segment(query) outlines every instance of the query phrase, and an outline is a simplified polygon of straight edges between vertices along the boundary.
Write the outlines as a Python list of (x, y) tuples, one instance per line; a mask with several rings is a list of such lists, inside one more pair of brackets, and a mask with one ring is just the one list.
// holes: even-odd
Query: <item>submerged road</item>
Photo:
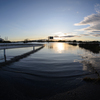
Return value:
[[(0, 63), (0, 66), (4, 66), (20, 60), (20, 59), (24, 58), (30, 55), (30, 54), (37, 52), (38, 50), (42, 49), (45, 45), (44, 44), (15, 44), (15, 45), (14, 44), (12, 45), (12, 44), (5, 46), (3, 45), (3, 46), (0, 46), (0, 49), (4, 49), (4, 59), (5, 59), (5, 62), (2, 62)], [(6, 59), (6, 53), (5, 52), (6, 49), (11, 49), (11, 48), (33, 47), (33, 50), (26, 53), (25, 53), (21, 55), (16, 56), (7, 61)], [(35, 49), (36, 46), (39, 46), (39, 48), (38, 49)], [(13, 45), (14, 45), (14, 46)]]

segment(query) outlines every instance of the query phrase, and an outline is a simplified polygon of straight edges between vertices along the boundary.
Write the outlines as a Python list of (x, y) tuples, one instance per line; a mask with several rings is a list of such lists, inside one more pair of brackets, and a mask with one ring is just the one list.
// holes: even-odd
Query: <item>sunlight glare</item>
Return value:
[(62, 52), (64, 49), (64, 44), (62, 43), (58, 43), (57, 45), (57, 49), (59, 53), (63, 53)]

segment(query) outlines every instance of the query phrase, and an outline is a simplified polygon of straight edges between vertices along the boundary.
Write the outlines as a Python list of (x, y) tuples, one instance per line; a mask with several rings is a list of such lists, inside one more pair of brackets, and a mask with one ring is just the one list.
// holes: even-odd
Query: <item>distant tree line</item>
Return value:
[(100, 43), (100, 41), (83, 41), (71, 40), (51, 40), (53, 39), (50, 40), (46, 39), (48, 40), (45, 39), (33, 40), (24, 39), (26, 40), (22, 41), (23, 43), (34, 42), (67, 42), (71, 43), (69, 42), (74, 43)]

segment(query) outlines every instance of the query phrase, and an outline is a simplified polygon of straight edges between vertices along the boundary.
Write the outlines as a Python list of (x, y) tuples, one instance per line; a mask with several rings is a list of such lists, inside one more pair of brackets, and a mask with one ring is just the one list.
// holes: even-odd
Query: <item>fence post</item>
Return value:
[(6, 63), (6, 52), (4, 48), (4, 57)]
[(33, 50), (35, 50), (35, 46), (33, 46)]

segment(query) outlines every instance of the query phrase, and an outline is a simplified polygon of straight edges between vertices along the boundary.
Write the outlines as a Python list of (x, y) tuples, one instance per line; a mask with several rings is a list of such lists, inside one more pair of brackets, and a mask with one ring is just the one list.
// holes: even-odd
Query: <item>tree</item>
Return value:
[(22, 42), (24, 43), (28, 43), (28, 41), (30, 40), (26, 39)]

